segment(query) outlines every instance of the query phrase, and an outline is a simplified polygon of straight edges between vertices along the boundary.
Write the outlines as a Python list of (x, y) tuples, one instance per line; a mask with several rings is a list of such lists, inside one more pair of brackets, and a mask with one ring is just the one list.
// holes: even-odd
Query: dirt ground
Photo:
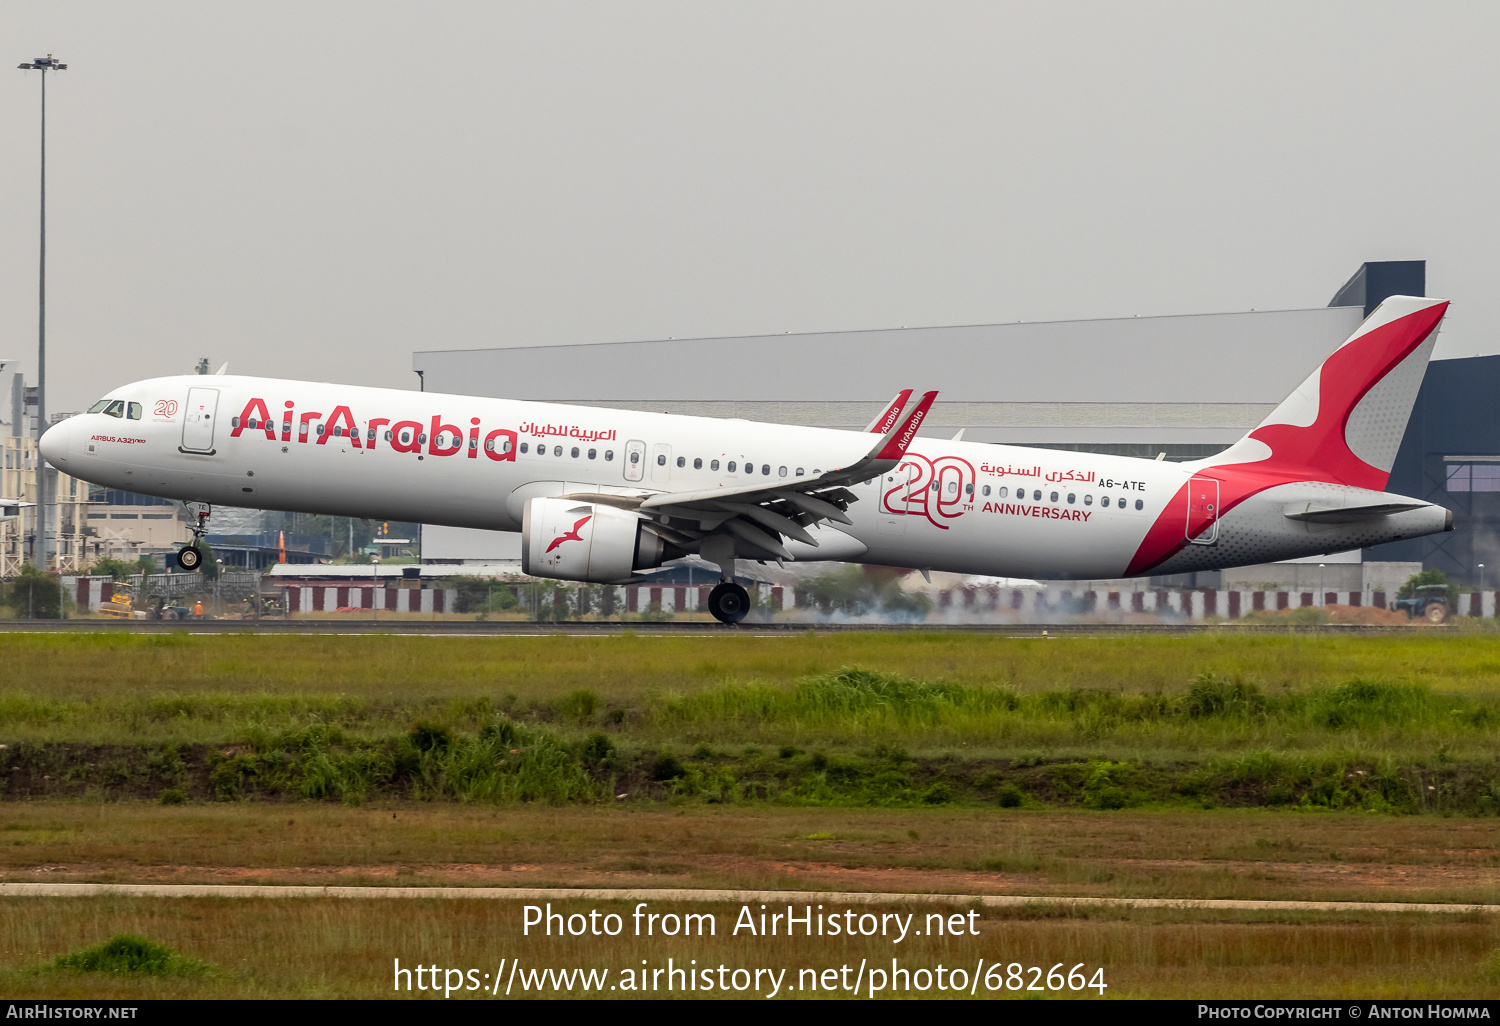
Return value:
[[(169, 865), (122, 867), (105, 862), (37, 865), (5, 874), (5, 880), (102, 881), (148, 883), (269, 883), (307, 885), (410, 884), (504, 887), (561, 886), (577, 887), (688, 886), (704, 879), (775, 879), (778, 886), (801, 890), (961, 893), (1017, 893), (1045, 895), (1064, 893), (1046, 873), (970, 872), (902, 866), (873, 867), (817, 862), (744, 859), (725, 856), (694, 856), (650, 868), (622, 864), (614, 866), (577, 862), (515, 863), (425, 863), (367, 866), (282, 866), (274, 867)], [(1496, 870), (1476, 867), (1325, 864), (1302, 862), (1236, 862), (1232, 861), (1099, 859), (1091, 863), (1102, 870), (1132, 877), (1150, 873), (1155, 880), (1207, 873), (1251, 874), (1264, 884), (1283, 884), (1297, 892), (1337, 890), (1347, 900), (1420, 900), (1457, 893), (1477, 895), (1496, 890)]]
[[(752, 889), (1200, 899), (1207, 898), (1500, 904), (1500, 835), (1495, 819), (1215, 810), (1175, 812), (1103, 811), (514, 807), (403, 804), (362, 808), (246, 802), (184, 807), (47, 800), (0, 804), (0, 879), (9, 882), (360, 884)], [(1037, 906), (985, 910), (972, 936), (913, 936), (898, 946), (883, 937), (743, 937), (729, 932), (739, 906), (661, 898), (652, 910), (714, 912), (723, 926), (713, 937), (528, 936), (522, 930), (522, 901), (109, 896), (0, 898), (0, 988), (13, 998), (432, 997), (392, 990), (392, 958), (493, 972), (514, 960), (535, 971), (598, 968), (613, 986), (630, 971), (678, 963), (785, 969), (794, 987), (780, 996), (852, 996), (845, 990), (812, 987), (820, 970), (863, 965), (991, 967), (989, 997), (1099, 997), (1107, 992), (1011, 993), (998, 966), (1086, 966), (1115, 998), (1490, 998), (1500, 994), (1500, 924), (1489, 914), (1351, 909), (1321, 911)], [(121, 932), (139, 934), (210, 967), (202, 973), (126, 979), (51, 968), (57, 954), (85, 949)], [(606, 898), (559, 899), (558, 914), (615, 911), (627, 918), (638, 901)], [(585, 996), (572, 986), (545, 985), (506, 996)]]
[(1370, 606), (1353, 606), (1335, 604), (1324, 607), (1332, 624), (1355, 624), (1377, 626), (1420, 626), (1427, 625), (1426, 620), (1414, 620), (1402, 612)]

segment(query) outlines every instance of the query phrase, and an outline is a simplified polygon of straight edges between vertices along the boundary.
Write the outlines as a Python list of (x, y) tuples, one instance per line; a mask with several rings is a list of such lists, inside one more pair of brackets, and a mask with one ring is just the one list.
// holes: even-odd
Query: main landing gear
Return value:
[(718, 621), (726, 625), (733, 625), (744, 619), (750, 609), (750, 598), (746, 589), (733, 582), (736, 552), (734, 540), (726, 534), (713, 534), (703, 540), (699, 551), (703, 559), (718, 566), (721, 572), (721, 581), (710, 593), (708, 600), (709, 611)]
[(203, 557), (202, 551), (197, 547), (208, 532), (208, 525), (211, 514), (211, 505), (207, 503), (188, 502), (184, 505), (197, 516), (195, 526), (190, 529), (194, 539), (190, 545), (179, 550), (176, 555), (176, 561), (179, 567), (185, 571), (190, 572), (197, 570), (201, 565)]
[(709, 595), (708, 604), (709, 610), (716, 619), (727, 625), (738, 623), (747, 615), (749, 608), (749, 595), (745, 588), (733, 582), (723, 582), (716, 586)]

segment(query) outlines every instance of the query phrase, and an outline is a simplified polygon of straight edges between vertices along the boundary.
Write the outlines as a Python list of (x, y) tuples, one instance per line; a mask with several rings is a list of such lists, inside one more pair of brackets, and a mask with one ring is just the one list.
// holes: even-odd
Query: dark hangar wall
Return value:
[(1500, 584), (1500, 401), (1500, 355), (1438, 361), (1429, 364), (1386, 490), (1415, 497), (1453, 509), (1455, 530), (1448, 533), (1365, 549), (1366, 560), (1421, 560), (1427, 569), (1442, 569), (1450, 578), (1465, 583), (1478, 583), (1478, 563), (1486, 564), (1486, 585)]
[(1412, 261), (1373, 261), (1362, 264), (1358, 271), (1340, 288), (1330, 303), (1329, 307), (1362, 306), (1366, 318), (1386, 298), (1393, 295), (1426, 296), (1425, 260)]

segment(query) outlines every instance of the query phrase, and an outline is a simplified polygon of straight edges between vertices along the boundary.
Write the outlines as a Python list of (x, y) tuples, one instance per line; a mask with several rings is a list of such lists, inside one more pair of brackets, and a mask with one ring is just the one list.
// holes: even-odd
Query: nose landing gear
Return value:
[(179, 550), (176, 555), (176, 561), (179, 567), (185, 571), (191, 572), (199, 569), (203, 558), (202, 551), (196, 546), (208, 534), (208, 525), (211, 514), (211, 504), (196, 502), (183, 503), (196, 517), (195, 527), (190, 528), (194, 541), (189, 545)]

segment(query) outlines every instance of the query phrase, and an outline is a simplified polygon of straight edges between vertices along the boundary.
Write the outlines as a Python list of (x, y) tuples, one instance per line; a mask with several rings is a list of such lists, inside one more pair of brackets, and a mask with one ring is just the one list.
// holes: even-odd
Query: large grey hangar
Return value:
[[(951, 436), (962, 429), (966, 439), (1182, 460), (1213, 456), (1257, 424), (1359, 325), (1364, 316), (1389, 294), (1425, 295), (1424, 261), (1365, 263), (1325, 307), (1205, 314), (556, 345), (415, 352), (412, 365), (427, 390), (859, 430), (901, 388), (939, 389), (939, 399), (921, 433)], [(1446, 487), (1445, 459), (1459, 455), (1481, 463), (1487, 437), (1500, 446), (1500, 429), (1483, 432), (1471, 422), (1500, 419), (1486, 409), (1443, 432), (1436, 465), (1425, 440), (1433, 412), (1475, 403), (1473, 395), (1430, 395), (1426, 388), (1390, 489), (1431, 498)], [(1369, 553), (1375, 559), (1424, 559), (1466, 579), (1466, 564), (1483, 561), (1488, 514), (1465, 492), (1454, 537), (1408, 543), (1400, 554)], [(512, 539), (485, 542), (474, 533), (429, 527), (424, 533), (424, 558), (482, 558), (507, 555)], [(1461, 386), (1464, 372), (1428, 376)], [(1405, 481), (1415, 470), (1427, 479)]]

